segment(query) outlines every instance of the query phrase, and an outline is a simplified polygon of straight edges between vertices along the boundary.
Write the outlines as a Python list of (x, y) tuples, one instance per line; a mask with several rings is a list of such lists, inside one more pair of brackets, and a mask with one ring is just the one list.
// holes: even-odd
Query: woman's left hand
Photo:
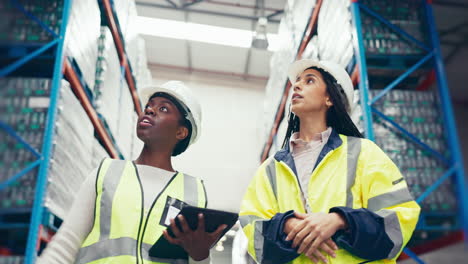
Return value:
[(182, 230), (179, 229), (176, 224), (174, 219), (171, 219), (170, 226), (174, 234), (174, 238), (169, 235), (167, 230), (164, 230), (163, 233), (164, 237), (172, 244), (180, 245), (189, 254), (192, 259), (196, 261), (200, 261), (206, 259), (209, 255), (209, 251), (214, 242), (218, 240), (222, 232), (227, 226), (223, 225), (219, 226), (213, 233), (205, 232), (205, 223), (204, 219), (203, 214), (199, 214), (198, 219), (198, 225), (196, 230), (192, 230), (183, 216), (179, 214), (178, 218), (181, 225)]
[(346, 224), (342, 217), (336, 213), (320, 213), (304, 214), (295, 212), (295, 217), (303, 220), (288, 233), (286, 240), (293, 240), (292, 248), (299, 246), (298, 253), (303, 254), (314, 259), (319, 254), (318, 249), (322, 243), (326, 241), (340, 229), (345, 228)]

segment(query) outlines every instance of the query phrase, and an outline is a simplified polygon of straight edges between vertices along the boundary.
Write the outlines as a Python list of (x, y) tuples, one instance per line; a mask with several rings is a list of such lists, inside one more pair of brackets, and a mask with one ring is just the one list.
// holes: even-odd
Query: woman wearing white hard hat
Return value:
[[(39, 263), (94, 263), (210, 263), (209, 252), (212, 244), (216, 242), (226, 226), (222, 225), (212, 233), (205, 232), (203, 215), (199, 215), (197, 230), (191, 230), (183, 216), (178, 218), (181, 227), (175, 224), (174, 218), (183, 203), (206, 208), (207, 198), (203, 183), (200, 179), (175, 171), (170, 158), (185, 151), (190, 144), (194, 143), (200, 134), (201, 108), (191, 91), (181, 81), (170, 81), (160, 86), (147, 87), (140, 95), (145, 108), (136, 125), (137, 135), (145, 144), (139, 156), (134, 162), (108, 159), (104, 159), (98, 169), (94, 170), (79, 192), (76, 200), (62, 226), (39, 260)], [(150, 248), (162, 235), (171, 243), (181, 247), (176, 251), (184, 252), (175, 259), (150, 256)], [(166, 230), (169, 225), (173, 232), (173, 236), (169, 235)]]
[(246, 191), (241, 207), (240, 218), (243, 229), (249, 240), (249, 253), (260, 263), (310, 263), (314, 262), (335, 263), (362, 263), (370, 261), (374, 263), (394, 263), (404, 246), (410, 238), (418, 220), (420, 209), (408, 190), (405, 180), (395, 165), (380, 148), (370, 141), (363, 138), (349, 116), (353, 109), (353, 85), (347, 72), (338, 64), (326, 61), (300, 60), (291, 65), (288, 74), (293, 90), (288, 126), (282, 149), (263, 163)]

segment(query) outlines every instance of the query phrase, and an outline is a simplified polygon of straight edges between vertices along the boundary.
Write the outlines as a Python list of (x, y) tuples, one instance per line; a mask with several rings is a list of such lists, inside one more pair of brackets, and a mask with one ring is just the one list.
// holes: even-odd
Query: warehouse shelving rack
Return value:
[(134, 76), (133, 76), (130, 63), (126, 55), (124, 41), (122, 33), (120, 29), (121, 28), (113, 7), (111, 0), (99, 0), (103, 9), (103, 11), (107, 20), (107, 24), (110, 30), (114, 40), (121, 63), (122, 70), (124, 74), (126, 80), (134, 103), (136, 113), (139, 114), (143, 111), (142, 110), (138, 95), (136, 88), (136, 84)]
[[(459, 222), (458, 232), (463, 232), (466, 240), (468, 229), (468, 197), (466, 193), (466, 185), (464, 179), (464, 172), (463, 163), (449, 92), (439, 41), (434, 19), (431, 1), (421, 1), (428, 29), (429, 39), (428, 44), (420, 42), (419, 40), (392, 23), (382, 16), (357, 0), (352, 1), (352, 11), (355, 29), (356, 55), (358, 61), (360, 78), (359, 86), (361, 103), (366, 137), (371, 140), (375, 139), (373, 124), (373, 117), (377, 116), (395, 128), (409, 139), (449, 168), (416, 199), (419, 204), (445, 181), (452, 177), (456, 188), (460, 221)], [(402, 126), (378, 110), (374, 105), (377, 101), (386, 95), (412, 73), (428, 64), (433, 67), (424, 70), (428, 72), (426, 79), (417, 90), (427, 89), (436, 76), (437, 82), (437, 90), (440, 100), (440, 106), (443, 116), (446, 140), (450, 154), (449, 158), (432, 148), (417, 136), (411, 133)], [(420, 56), (417, 62), (384, 88), (381, 92), (372, 98), (369, 97), (369, 78), (362, 31), (361, 16), (362, 11), (379, 21), (408, 41), (425, 51), (425, 54)], [(459, 233), (451, 233), (448, 239), (442, 238), (428, 244), (419, 246), (415, 252), (424, 253), (426, 248), (431, 250), (440, 246), (460, 240), (463, 236)], [(416, 229), (425, 230), (444, 230), (444, 227), (435, 227), (426, 225), (423, 215)], [(409, 249), (403, 251), (419, 263), (424, 263), (418, 256)]]
[[(372, 114), (376, 115), (395, 127), (411, 140), (443, 162), (449, 165), (449, 169), (420, 196), (415, 200), (419, 203), (450, 177), (453, 176), (457, 190), (459, 206), (460, 226), (447, 235), (432, 241), (416, 246), (410, 250), (406, 248), (400, 259), (411, 257), (419, 263), (425, 263), (416, 255), (430, 251), (467, 238), (468, 226), (468, 200), (464, 178), (463, 164), (458, 139), (450, 97), (441, 54), (439, 41), (432, 11), (431, 1), (422, 1), (429, 29), (430, 41), (429, 46), (419, 41), (356, 0), (352, 0), (351, 8), (355, 31), (355, 55), (357, 62), (351, 76), (354, 85), (359, 84), (361, 105), (363, 110), (363, 117), (365, 134), (368, 139), (375, 140)], [(413, 72), (420, 68), (425, 67), (429, 62), (433, 62), (433, 68), (425, 69), (426, 77), (415, 90), (426, 90), (437, 79), (441, 107), (447, 132), (446, 136), (451, 155), (450, 159), (446, 159), (443, 154), (437, 152), (417, 137), (389, 118), (372, 106), (377, 101)], [(381, 93), (373, 98), (369, 98), (369, 78), (361, 27), (360, 12), (361, 8), (393, 30), (397, 32), (404, 38), (414, 43), (425, 50), (427, 54), (421, 57), (407, 70), (386, 87)], [(268, 137), (261, 154), (261, 162), (267, 159), (272, 145), (277, 135), (278, 127), (284, 117), (284, 112), (291, 84), (287, 82)], [(307, 28), (304, 33), (303, 40), (297, 53), (296, 59), (300, 59), (303, 52), (315, 31), (318, 16), (322, 2), (318, 0), (312, 14)], [(426, 226), (423, 220), (417, 227), (430, 229), (435, 227)], [(415, 61), (412, 57), (410, 61)]]
[[(53, 143), (58, 97), (62, 78), (65, 77), (69, 82), (71, 88), (83, 106), (94, 127), (98, 139), (112, 158), (122, 157), (113, 141), (112, 137), (97, 114), (85, 90), (85, 85), (81, 82), (79, 74), (72, 65), (69, 59), (64, 56), (65, 35), (71, 7), (72, 0), (63, 0), (62, 21), (58, 35), (39, 19), (29, 12), (16, 0), (11, 0), (12, 4), (16, 7), (29, 19), (33, 20), (54, 37), (50, 42), (40, 45), (25, 45), (29, 53), (0, 69), (0, 78), (7, 77), (22, 67), (27, 66), (44, 53), (53, 49), (53, 65), (50, 100), (47, 112), (47, 118), (41, 150), (39, 151), (35, 149), (19, 135), (7, 124), (0, 122), (0, 128), (31, 152), (37, 159), (19, 172), (11, 176), (5, 181), (0, 183), (0, 191), (33, 169), (38, 168), (33, 206), (25, 209), (13, 209), (6, 212), (0, 212), (0, 221), (4, 214), (30, 214), (30, 223), (0, 222), (0, 229), (17, 228), (29, 228), (25, 256), (25, 263), (34, 263), (40, 246), (40, 241), (49, 242), (52, 233), (46, 230), (46, 226), (55, 229), (51, 224), (55, 216), (43, 206), (47, 182), (47, 176)], [(102, 0), (105, 14), (121, 61), (121, 68), (129, 87), (137, 113), (141, 113), (141, 107), (136, 89), (136, 84), (124, 49), (122, 37), (120, 33), (118, 21), (114, 18), (114, 12), (109, 0)], [(14, 42), (12, 46), (19, 44)]]

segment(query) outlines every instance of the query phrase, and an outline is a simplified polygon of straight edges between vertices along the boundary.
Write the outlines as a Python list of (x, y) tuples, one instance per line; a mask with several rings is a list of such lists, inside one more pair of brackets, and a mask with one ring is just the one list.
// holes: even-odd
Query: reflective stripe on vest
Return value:
[(346, 207), (353, 208), (353, 195), (351, 189), (355, 182), (356, 175), (356, 171), (359, 155), (361, 151), (361, 139), (354, 137), (347, 137), (347, 176), (346, 203)]
[[(145, 234), (140, 236), (141, 241), (137, 241), (138, 234), (134, 234), (135, 237), (128, 237), (124, 230), (116, 230), (115, 225), (111, 231), (113, 221), (120, 221), (116, 226), (119, 228), (124, 228), (123, 223), (128, 222), (120, 216), (113, 216), (113, 210), (117, 210), (115, 202), (118, 190), (125, 190), (132, 191), (135, 186), (141, 186), (137, 172), (136, 165), (130, 162), (116, 160), (106, 159), (101, 165), (96, 181), (96, 188), (97, 188), (95, 220), (93, 228), (79, 251), (75, 262), (79, 264), (93, 262), (93, 264), (112, 262), (113, 257), (117, 259), (125, 256), (126, 260), (133, 259), (135, 263), (142, 263), (137, 260), (138, 243), (141, 243), (142, 253), (142, 258), (145, 263), (159, 263), (182, 264), (188, 263), (187, 259), (164, 259), (149, 257), (148, 252), (152, 244), (143, 243), (143, 237), (150, 237), (156, 239), (162, 234), (153, 228), (145, 228)], [(183, 184), (183, 190), (177, 191), (183, 195), (179, 199), (191, 205), (198, 206), (206, 204), (206, 200), (205, 193), (197, 190), (204, 185), (195, 178), (181, 173), (176, 173), (154, 202), (161, 204), (160, 200), (166, 200), (166, 196), (162, 196), (163, 193), (170, 195), (177, 190), (178, 182)], [(141, 217), (142, 216), (148, 219), (162, 212), (163, 208), (158, 207), (154, 207), (150, 215), (144, 215), (143, 211), (139, 202), (143, 203), (140, 189), (130, 197), (125, 197), (125, 199), (130, 199), (127, 205), (134, 201), (141, 213), (139, 219), (133, 219), (130, 223), (139, 222), (142, 230), (142, 223), (145, 222)], [(124, 180), (136, 181), (129, 187), (123, 184)], [(136, 217), (135, 211), (128, 214), (128, 217)], [(156, 223), (151, 222), (150, 225), (159, 225), (159, 221)], [(128, 177), (134, 175), (126, 175), (125, 173), (135, 174), (135, 177)], [(130, 229), (139, 228), (137, 227), (129, 227)], [(89, 238), (92, 242), (87, 243)], [(98, 194), (101, 199), (98, 201)], [(102, 185), (98, 184), (102, 181)]]

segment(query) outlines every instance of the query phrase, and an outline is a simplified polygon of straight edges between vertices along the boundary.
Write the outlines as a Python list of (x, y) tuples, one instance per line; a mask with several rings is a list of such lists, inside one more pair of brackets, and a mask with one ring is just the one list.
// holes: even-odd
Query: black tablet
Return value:
[[(221, 237), (228, 231), (231, 229), (238, 219), (238, 214), (234, 213), (211, 209), (196, 207), (187, 205), (189, 206), (184, 206), (178, 215), (183, 215), (191, 229), (195, 230), (198, 225), (198, 214), (201, 213), (204, 215), (205, 225), (205, 230), (208, 232), (214, 232), (221, 224), (226, 224), (227, 228), (222, 233)], [(182, 247), (172, 244), (163, 237), (162, 235), (155, 244), (150, 248), (149, 255), (153, 257), (175, 259), (187, 259), (188, 255)], [(181, 228), (180, 223), (176, 216), (175, 220), (178, 227)], [(169, 235), (174, 236), (170, 227), (168, 229)]]

